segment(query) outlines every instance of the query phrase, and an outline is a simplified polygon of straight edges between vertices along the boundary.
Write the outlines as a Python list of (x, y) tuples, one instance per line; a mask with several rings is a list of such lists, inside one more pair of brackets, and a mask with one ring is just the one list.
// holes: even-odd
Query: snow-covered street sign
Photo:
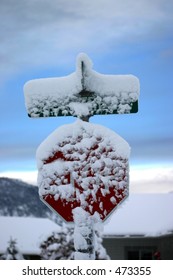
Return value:
[(139, 83), (138, 78), (132, 75), (104, 75), (92, 70), (92, 62), (87, 55), (82, 53), (78, 55), (75, 72), (65, 77), (52, 78), (38, 79), (27, 82), (24, 87), (26, 108), (30, 117), (40, 117), (63, 116), (76, 116), (81, 118), (84, 116), (91, 116), (101, 114), (113, 114), (136, 113), (138, 110)]
[(74, 242), (76, 251), (75, 257), (81, 259), (94, 259), (95, 254), (94, 235), (94, 219), (104, 221), (128, 195), (129, 177), (129, 159), (130, 149), (128, 143), (113, 131), (107, 128), (87, 122), (91, 116), (102, 114), (115, 114), (136, 113), (138, 110), (139, 82), (138, 78), (132, 75), (104, 75), (92, 70), (92, 63), (88, 56), (82, 53), (78, 55), (75, 72), (65, 77), (31, 80), (24, 85), (25, 101), (28, 114), (31, 117), (76, 116), (79, 118), (74, 124), (64, 125), (53, 132), (39, 147), (37, 151), (38, 178), (39, 194), (42, 201), (63, 218), (66, 222), (74, 222), (75, 226)]
[(39, 173), (38, 178), (39, 194), (44, 203), (60, 215), (66, 222), (73, 222), (73, 208), (81, 207), (91, 215), (97, 212), (104, 221), (110, 214), (128, 195), (129, 176), (128, 161), (130, 150), (128, 143), (113, 131), (102, 126), (77, 120), (75, 123), (62, 126), (53, 132), (39, 147), (37, 151), (37, 161)]

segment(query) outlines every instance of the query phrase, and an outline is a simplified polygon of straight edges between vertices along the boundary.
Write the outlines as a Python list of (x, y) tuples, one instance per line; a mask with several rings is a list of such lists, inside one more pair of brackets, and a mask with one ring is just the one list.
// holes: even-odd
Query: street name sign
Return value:
[(72, 116), (82, 117), (85, 116), (116, 114), (135, 113), (138, 111), (139, 82), (138, 78), (133, 75), (106, 75), (98, 73), (92, 69), (92, 62), (86, 54), (82, 53), (78, 55), (76, 65), (76, 71), (69, 75), (64, 77), (37, 79), (27, 82), (24, 87), (25, 100), (28, 116), (33, 118), (40, 117)]

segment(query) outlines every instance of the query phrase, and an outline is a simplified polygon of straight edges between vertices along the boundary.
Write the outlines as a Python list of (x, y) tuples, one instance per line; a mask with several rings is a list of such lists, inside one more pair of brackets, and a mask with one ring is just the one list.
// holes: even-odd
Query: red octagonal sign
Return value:
[(81, 207), (92, 215), (97, 211), (103, 221), (128, 195), (128, 184), (129, 178), (128, 161), (130, 150), (128, 143), (114, 132), (109, 129), (102, 126), (77, 120), (75, 123), (63, 126), (54, 131), (39, 147), (37, 151), (37, 160), (39, 172), (38, 177), (39, 194), (44, 203), (61, 216), (66, 222), (73, 222), (73, 209), (77, 207)]

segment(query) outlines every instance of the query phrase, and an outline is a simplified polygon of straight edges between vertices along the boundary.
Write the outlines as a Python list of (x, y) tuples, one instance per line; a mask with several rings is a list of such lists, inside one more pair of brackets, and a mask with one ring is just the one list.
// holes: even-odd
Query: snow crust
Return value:
[(117, 113), (119, 114), (130, 113), (133, 105), (138, 99), (140, 87), (138, 78), (133, 75), (107, 75), (101, 74), (91, 69), (93, 65), (89, 57), (86, 54), (82, 53), (77, 56), (76, 67), (76, 71), (69, 75), (64, 77), (39, 79), (31, 80), (24, 85), (25, 103), (29, 116), (34, 117), (43, 117), (63, 115), (82, 116), (98, 114), (110, 114)]
[[(122, 197), (128, 194), (128, 160), (130, 153), (130, 148), (127, 142), (113, 131), (102, 126), (77, 120), (72, 124), (64, 125), (55, 130), (52, 134), (45, 139), (38, 148), (36, 154), (38, 170), (38, 177), (39, 195), (43, 197), (49, 194), (53, 196), (55, 200), (61, 199), (62, 200), (71, 201), (75, 198), (84, 209), (89, 208), (90, 213), (94, 214), (92, 205), (92, 201), (97, 201), (98, 197), (97, 193), (99, 188), (101, 190), (101, 194), (104, 196), (110, 193), (110, 187), (114, 189), (114, 198), (111, 196), (110, 200), (113, 205), (117, 203), (115, 197), (120, 190)], [(98, 201), (100, 210), (103, 210), (103, 203)], [(88, 197), (90, 197), (91, 204), (88, 204)]]

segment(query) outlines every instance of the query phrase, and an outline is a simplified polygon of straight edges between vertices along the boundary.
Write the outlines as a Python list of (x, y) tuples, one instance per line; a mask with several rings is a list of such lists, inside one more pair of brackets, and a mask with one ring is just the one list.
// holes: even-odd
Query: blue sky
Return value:
[[(159, 177), (160, 190), (173, 190), (173, 77), (173, 2), (162, 0), (124, 0), (94, 0), (90, 2), (85, 0), (75, 0), (71, 1), (63, 0), (28, 1), (24, 0), (13, 1), (9, 0), (0, 0), (0, 16), (1, 20), (0, 33), (1, 38), (0, 51), (0, 59), (1, 63), (0, 72), (0, 176), (8, 175), (22, 177), (21, 172), (33, 171), (28, 177), (36, 176), (36, 169), (35, 152), (40, 143), (58, 126), (75, 121), (73, 117), (48, 118), (32, 119), (28, 118), (24, 102), (23, 85), (29, 80), (36, 78), (62, 76), (67, 75), (75, 70), (76, 56), (81, 52), (86, 52), (94, 63), (94, 70), (106, 74), (134, 74), (139, 78), (141, 87), (139, 103), (139, 110), (138, 114), (122, 115), (96, 116), (91, 118), (91, 122), (98, 123), (110, 128), (122, 136), (131, 146), (130, 164), (132, 172), (132, 179), (134, 186), (136, 178), (138, 178), (135, 189), (145, 189), (144, 183), (147, 176), (151, 179), (146, 190), (157, 189), (156, 184)], [(24, 179), (29, 179), (23, 172)], [(151, 169), (153, 176), (150, 177)]]

